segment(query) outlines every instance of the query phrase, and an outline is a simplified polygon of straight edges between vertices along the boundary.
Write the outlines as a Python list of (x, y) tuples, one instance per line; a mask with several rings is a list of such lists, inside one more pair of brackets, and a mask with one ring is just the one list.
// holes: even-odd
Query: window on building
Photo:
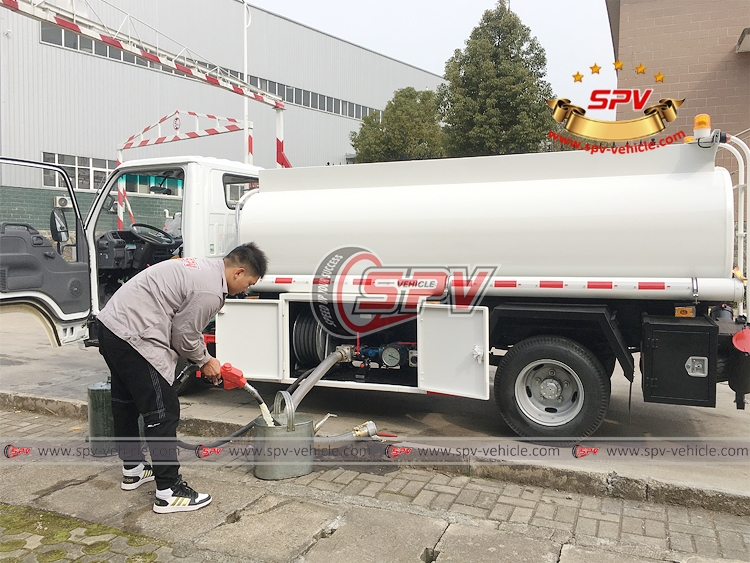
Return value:
[(108, 56), (110, 59), (117, 60), (121, 60), (122, 58), (122, 51), (112, 46), (108, 46)]
[(65, 47), (73, 49), (78, 49), (78, 35), (71, 31), (63, 30), (63, 43)]
[[(43, 172), (43, 185), (46, 187), (56, 187), (57, 178), (55, 177), (59, 175), (54, 171), (45, 169)], [(43, 162), (55, 164), (56, 162), (56, 155), (52, 153), (43, 152)]]
[[(344, 116), (361, 119), (370, 112), (376, 111), (382, 115), (378, 110), (344, 101), (266, 79), (248, 75), (247, 78), (250, 85), (277, 96), (283, 101)], [(106, 58), (153, 69), (157, 71), (181, 75), (169, 67), (148, 61), (142, 57), (123, 51), (99, 41), (95, 41), (46, 22), (40, 22), (40, 38), (42, 42), (84, 52)], [(242, 79), (246, 78), (243, 73), (202, 61), (195, 61), (201, 71), (212, 77), (227, 76)], [(136, 47), (145, 49), (145, 47), (136, 45)]]
[(107, 45), (101, 42), (95, 40), (94, 45), (94, 53), (97, 55), (105, 57), (107, 56)]
[(84, 36), (79, 36), (79, 49), (83, 52), (93, 54), (93, 40)]
[(54, 25), (45, 22), (41, 22), (41, 41), (43, 42), (61, 46), (63, 44), (62, 33), (62, 29)]
[[(101, 188), (110, 172), (116, 168), (117, 164), (115, 160), (110, 160), (43, 152), (43, 161), (49, 163), (60, 165), (67, 173), (75, 188), (88, 190)], [(61, 175), (54, 172), (44, 171), (43, 182), (44, 187), (65, 187)]]

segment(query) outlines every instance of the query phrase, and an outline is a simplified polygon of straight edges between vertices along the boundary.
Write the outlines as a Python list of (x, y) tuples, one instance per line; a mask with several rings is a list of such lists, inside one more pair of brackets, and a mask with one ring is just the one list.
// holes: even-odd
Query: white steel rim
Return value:
[(574, 370), (565, 364), (555, 360), (545, 359), (530, 363), (519, 372), (515, 385), (515, 394), (516, 402), (521, 412), (529, 419), (535, 423), (543, 426), (554, 427), (561, 426), (570, 422), (580, 413), (583, 407), (584, 391), (581, 380)]

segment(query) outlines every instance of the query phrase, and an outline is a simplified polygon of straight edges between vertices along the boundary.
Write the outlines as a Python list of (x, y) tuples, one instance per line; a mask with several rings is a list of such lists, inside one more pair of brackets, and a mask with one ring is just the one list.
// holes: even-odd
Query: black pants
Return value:
[(142, 414), (145, 425), (145, 436), (150, 452), (157, 489), (165, 489), (175, 484), (179, 478), (179, 463), (177, 458), (176, 433), (180, 415), (180, 404), (177, 395), (168, 382), (134, 349), (126, 342), (118, 337), (99, 322), (99, 349), (111, 372), (111, 391), (115, 438), (119, 456), (126, 468), (133, 467), (144, 461), (138, 425), (138, 415)]

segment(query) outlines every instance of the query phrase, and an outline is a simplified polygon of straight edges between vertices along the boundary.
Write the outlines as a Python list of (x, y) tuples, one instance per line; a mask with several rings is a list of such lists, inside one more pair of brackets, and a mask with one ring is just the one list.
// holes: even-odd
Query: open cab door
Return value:
[[(5, 216), (0, 216), (0, 313), (24, 312), (33, 314), (44, 328), (52, 345), (57, 346), (85, 340), (88, 336), (88, 321), (91, 311), (90, 257), (81, 215), (69, 176), (62, 167), (50, 164), (0, 157), (0, 198)], [(38, 214), (23, 199), (38, 191), (28, 188), (58, 188), (39, 193), (49, 198), (49, 214)]]

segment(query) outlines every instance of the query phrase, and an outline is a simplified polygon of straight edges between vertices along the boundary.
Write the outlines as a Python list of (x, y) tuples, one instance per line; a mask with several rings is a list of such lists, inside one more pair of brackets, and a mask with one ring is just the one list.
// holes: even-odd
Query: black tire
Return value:
[(609, 377), (599, 361), (591, 352), (573, 340), (555, 336), (537, 336), (522, 341), (511, 348), (504, 357), (496, 373), (494, 387), (495, 399), (504, 420), (517, 435), (524, 437), (546, 437), (566, 439), (575, 439), (589, 436), (600, 426), (608, 408), (611, 390)]
[(179, 358), (175, 371), (175, 380), (172, 386), (178, 396), (183, 396), (195, 391), (200, 387), (199, 382), (196, 377), (197, 365), (190, 362), (183, 358)]

